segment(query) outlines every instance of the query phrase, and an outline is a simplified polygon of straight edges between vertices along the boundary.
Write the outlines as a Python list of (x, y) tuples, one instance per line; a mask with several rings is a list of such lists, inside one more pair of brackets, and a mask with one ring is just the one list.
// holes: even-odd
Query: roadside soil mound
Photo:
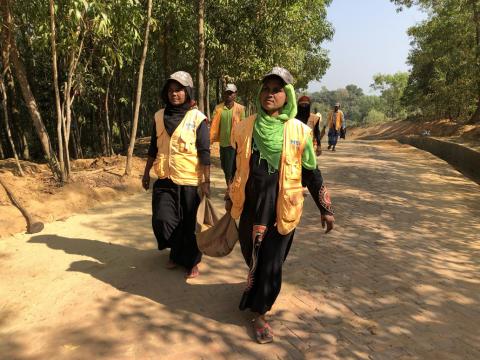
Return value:
[[(133, 163), (133, 172), (131, 177), (122, 177), (126, 160), (125, 156), (116, 155), (111, 157), (102, 157), (94, 159), (86, 159), (72, 160), (72, 170), (70, 182), (62, 187), (54, 180), (50, 171), (46, 165), (25, 161), (20, 161), (26, 176), (22, 178), (18, 176), (15, 163), (13, 159), (0, 160), (0, 177), (12, 191), (14, 195), (31, 214), (43, 222), (51, 222), (57, 220), (65, 219), (75, 213), (84, 211), (100, 203), (112, 200), (128, 194), (132, 194), (141, 190), (141, 184), (139, 179), (143, 171), (145, 161), (139, 157), (135, 157)], [(26, 230), (26, 221), (20, 211), (12, 204), (3, 187), (0, 187), (0, 237), (6, 236)]]
[(385, 123), (373, 126), (361, 127), (350, 127), (348, 134), (349, 139), (370, 140), (393, 139), (397, 139), (402, 136), (415, 135), (422, 135), (427, 134), (430, 136), (440, 138), (443, 140), (458, 143), (479, 151), (480, 149), (480, 125), (468, 125), (460, 124), (448, 119), (440, 119), (442, 120), (429, 121), (425, 122), (405, 120)]

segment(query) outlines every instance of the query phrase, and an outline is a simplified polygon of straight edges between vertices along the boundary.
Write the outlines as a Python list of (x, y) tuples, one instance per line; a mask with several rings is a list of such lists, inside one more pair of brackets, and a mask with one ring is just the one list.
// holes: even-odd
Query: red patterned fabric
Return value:
[(328, 212), (332, 214), (334, 214), (334, 212), (331, 201), (330, 195), (326, 186), (322, 184), (322, 186), (319, 193), (319, 201), (321, 206)]
[(249, 272), (247, 278), (247, 286), (245, 291), (249, 290), (253, 287), (254, 281), (254, 274), (257, 266), (258, 256), (258, 252), (260, 248), (261, 243), (267, 231), (267, 227), (263, 225), (254, 225), (253, 228), (252, 233), (253, 249), (252, 254), (251, 263), (249, 267)]

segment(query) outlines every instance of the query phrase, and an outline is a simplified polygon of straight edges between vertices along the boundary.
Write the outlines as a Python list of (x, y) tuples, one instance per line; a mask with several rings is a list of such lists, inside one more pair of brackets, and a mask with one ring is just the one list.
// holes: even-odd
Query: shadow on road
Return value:
[[(103, 356), (119, 357), (127, 344), (142, 344), (151, 339), (164, 351), (155, 355), (173, 358), (180, 349), (194, 358), (213, 354), (221, 358), (364, 359), (479, 359), (480, 280), (480, 195), (476, 185), (465, 180), (442, 162), (406, 147), (384, 147), (364, 144), (342, 145), (336, 154), (321, 155), (321, 163), (337, 209), (337, 229), (326, 237), (321, 233), (318, 212), (311, 198), (307, 199), (303, 217), (284, 268), (284, 287), (274, 308), (274, 329), (279, 335), (278, 341), (266, 347), (256, 345), (248, 333), (250, 314), (238, 311), (238, 304), (244, 285), (245, 266), (238, 252), (225, 259), (204, 258), (208, 266), (197, 282), (185, 283), (182, 270), (170, 271), (163, 269), (168, 253), (145, 249), (144, 240), (152, 238), (148, 220), (140, 214), (119, 213), (112, 217), (102, 231), (111, 242), (47, 235), (33, 236), (29, 242), (45, 244), (50, 248), (89, 258), (71, 263), (67, 271), (86, 274), (121, 291), (98, 300), (100, 308), (88, 325), (56, 329), (44, 347), (43, 358), (55, 357), (49, 342), (60, 336), (74, 344), (86, 344), (80, 355), (84, 358)], [(20, 354), (20, 348), (14, 336), (6, 339), (12, 355)], [(129, 338), (111, 338), (109, 331), (117, 333), (129, 328)], [(165, 316), (157, 316), (160, 309)]]

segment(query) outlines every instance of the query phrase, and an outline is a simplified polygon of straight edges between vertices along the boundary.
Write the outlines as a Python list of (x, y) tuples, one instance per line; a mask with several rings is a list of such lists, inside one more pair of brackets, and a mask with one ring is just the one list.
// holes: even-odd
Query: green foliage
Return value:
[(387, 116), (382, 112), (378, 110), (374, 109), (371, 109), (368, 113), (366, 117), (364, 119), (364, 123), (368, 125), (374, 125), (382, 123), (388, 120)]
[(409, 74), (404, 72), (398, 72), (394, 74), (376, 74), (373, 79), (374, 81), (371, 87), (375, 90), (380, 91), (384, 106), (382, 110), (390, 118), (403, 119), (406, 117), (407, 113), (401, 101), (408, 81)]
[(409, 34), (412, 39), (412, 48), (408, 61), (412, 68), (405, 91), (403, 102), (407, 107), (410, 113), (415, 113), (424, 118), (433, 118), (444, 117), (460, 119), (468, 119), (476, 112), (480, 117), (480, 1), (476, 0), (391, 0), (400, 7), (418, 5), (430, 14), (427, 20), (409, 29)]
[(394, 74), (378, 74), (374, 76), (374, 81), (371, 88), (381, 93), (378, 95), (366, 95), (361, 88), (353, 84), (348, 85), (344, 88), (333, 90), (329, 90), (324, 86), (319, 92), (315, 92), (310, 95), (312, 102), (312, 111), (322, 113), (325, 117), (332, 108), (335, 103), (339, 102), (344, 113), (348, 123), (357, 125), (370, 124), (375, 124), (392, 120), (403, 119), (407, 116), (408, 112), (402, 102), (403, 97), (408, 78), (408, 73), (398, 73)]
[[(103, 153), (107, 101), (111, 133), (116, 151), (122, 151), (128, 136), (133, 109), (133, 102), (146, 13), (143, 1), (137, 0), (73, 0), (69, 1), (55, 1), (56, 33), (60, 91), (62, 100), (69, 75), (73, 78), (72, 94), (74, 94), (72, 131), (78, 132), (84, 154)], [(231, 81), (236, 82), (243, 100), (247, 103), (256, 92), (259, 78), (274, 65), (287, 67), (296, 79), (296, 87), (305, 87), (309, 81), (322, 78), (329, 64), (327, 53), (321, 47), (322, 43), (333, 36), (333, 29), (326, 19), (326, 8), (332, 0), (259, 0), (207, 0), (205, 25), (206, 39), (206, 57), (209, 64), (208, 82), (211, 88), (209, 102), (215, 103), (216, 84)], [(197, 10), (195, 1), (167, 0), (156, 0), (153, 6), (153, 22), (145, 70), (139, 132), (140, 136), (150, 135), (153, 115), (162, 106), (160, 98), (161, 87), (169, 74), (178, 70), (189, 71), (195, 79), (197, 64)], [(27, 68), (32, 88), (53, 143), (55, 144), (55, 113), (50, 41), (50, 18), (47, 0), (17, 0), (10, 2), (16, 27), (18, 48)], [(78, 65), (71, 71), (71, 57), (78, 57)], [(29, 118), (24, 105), (21, 116)], [(29, 141), (37, 141), (32, 135)]]

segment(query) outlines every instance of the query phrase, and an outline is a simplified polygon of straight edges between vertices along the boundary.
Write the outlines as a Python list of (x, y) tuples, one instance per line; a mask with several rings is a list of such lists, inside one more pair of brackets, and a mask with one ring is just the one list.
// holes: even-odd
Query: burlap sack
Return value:
[(234, 219), (231, 217), (230, 212), (226, 212), (220, 219), (218, 212), (213, 205), (210, 199), (203, 195), (197, 212), (196, 234), (197, 244), (201, 252), (207, 256), (218, 257), (222, 257), (228, 255), (233, 249), (238, 239), (238, 230)]

